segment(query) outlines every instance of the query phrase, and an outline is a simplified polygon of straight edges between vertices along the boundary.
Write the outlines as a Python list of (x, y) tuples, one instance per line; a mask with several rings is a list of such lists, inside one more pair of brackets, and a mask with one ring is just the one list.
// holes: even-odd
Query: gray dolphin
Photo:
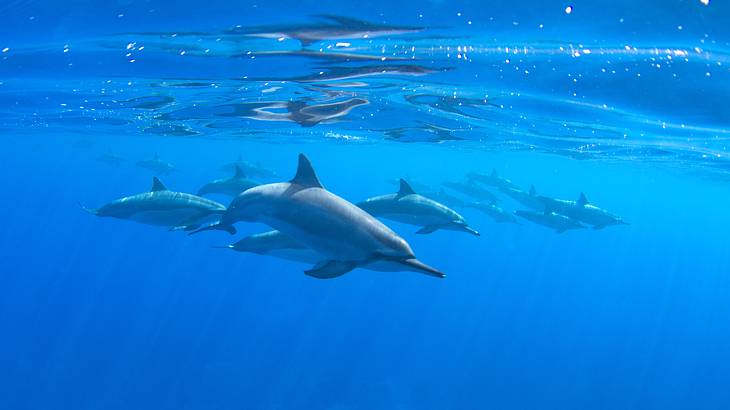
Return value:
[(581, 193), (577, 201), (555, 199), (543, 196), (537, 197), (544, 205), (546, 210), (552, 211), (569, 217), (592, 226), (595, 229), (601, 229), (607, 226), (616, 225), (629, 225), (621, 219), (621, 218), (589, 203), (584, 193)]
[(236, 196), (242, 192), (259, 184), (246, 178), (246, 176), (239, 166), (235, 165), (235, 173), (233, 177), (218, 179), (210, 182), (201, 187), (197, 194), (200, 196), (208, 194), (221, 194), (225, 195)]
[[(251, 235), (244, 238), (233, 244), (223, 247), (240, 252), (245, 252), (274, 257), (286, 260), (314, 264), (320, 263), (323, 259), (322, 255), (289, 237), (277, 230), (273, 230), (267, 232)], [(361, 267), (366, 270), (390, 272), (402, 270), (399, 265), (388, 262), (377, 261)]]
[(324, 14), (317, 17), (326, 21), (320, 23), (291, 25), (248, 27), (236, 26), (224, 32), (226, 34), (237, 34), (262, 38), (289, 38), (298, 40), (304, 46), (323, 40), (347, 39), (356, 38), (369, 38), (419, 32), (425, 27), (387, 25), (341, 16)]
[(453, 182), (447, 181), (442, 183), (443, 186), (466, 195), (482, 201), (495, 202), (499, 201), (498, 197), (490, 191), (473, 182)]
[(434, 200), (450, 207), (464, 207), (468, 204), (463, 200), (446, 192), (443, 188), (439, 188), (441, 189), (437, 192), (424, 191), (422, 194), (423, 196), (434, 199)]
[(508, 196), (514, 200), (525, 206), (534, 210), (544, 210), (545, 206), (544, 202), (538, 197), (534, 185), (531, 186), (528, 192), (523, 191), (519, 189), (505, 188), (499, 188), (500, 192)]
[(474, 173), (470, 173), (466, 176), (469, 180), (477, 182), (498, 188), (511, 189), (519, 189), (519, 187), (511, 181), (499, 175), (495, 168), (490, 174)]
[(142, 168), (148, 169), (157, 175), (162, 175), (167, 174), (175, 170), (175, 167), (171, 163), (163, 161), (160, 159), (157, 153), (155, 153), (152, 159), (143, 160), (137, 161), (136, 165)]
[(277, 173), (261, 166), (260, 164), (254, 164), (244, 160), (240, 154), (239, 155), (236, 161), (224, 165), (221, 169), (228, 172), (236, 172), (236, 167), (240, 168), (241, 170), (246, 176), (258, 179), (271, 179), (279, 177)]
[(467, 206), (478, 210), (486, 214), (491, 217), (495, 221), (501, 223), (518, 223), (518, 222), (514, 214), (511, 213), (498, 206), (495, 202), (487, 203), (479, 202), (475, 202), (467, 205)]
[(389, 263), (400, 270), (414, 271), (438, 277), (446, 277), (443, 273), (419, 261), (406, 241), (365, 211), (324, 189), (306, 156), (300, 153), (297, 173), (291, 181), (257, 186), (242, 193), (233, 201), (218, 223), (199, 230), (218, 229), (225, 230), (232, 234), (236, 232), (233, 224), (240, 221), (265, 223), (320, 254), (323, 260), (305, 273), (321, 279), (338, 277), (356, 268), (366, 266), (375, 262)]
[(422, 234), (430, 233), (440, 229), (462, 231), (478, 236), (478, 232), (470, 227), (462, 216), (453, 210), (442, 204), (416, 193), (404, 179), (400, 179), (400, 190), (396, 193), (370, 198), (357, 204), (361, 208), (373, 216), (422, 227), (417, 233)]
[(190, 230), (198, 228), (202, 222), (206, 222), (225, 212), (225, 206), (217, 202), (213, 201), (190, 194), (168, 190), (157, 177), (154, 176), (151, 191), (122, 198), (111, 202), (98, 209), (84, 209), (89, 212), (100, 217), (111, 217), (130, 220), (151, 225), (167, 226), (174, 230)]
[(558, 214), (554, 212), (546, 211), (542, 212), (517, 210), (515, 214), (537, 224), (545, 226), (555, 230), (558, 233), (562, 233), (568, 230), (586, 228), (580, 222), (566, 216)]

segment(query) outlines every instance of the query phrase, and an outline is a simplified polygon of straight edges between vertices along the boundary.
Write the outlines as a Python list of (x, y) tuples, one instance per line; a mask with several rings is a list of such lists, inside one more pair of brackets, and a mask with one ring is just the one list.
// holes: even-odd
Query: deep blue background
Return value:
[[(1, 409), (326, 409), (726, 409), (730, 407), (730, 261), (726, 234), (729, 228), (727, 182), (682, 165), (642, 161), (580, 161), (543, 154), (487, 151), (475, 146), (413, 144), (275, 143), (114, 136), (100, 130), (90, 148), (76, 134), (3, 131), (0, 194), (4, 227), (0, 232), (0, 399)], [(172, 189), (191, 191), (220, 174), (218, 167), (239, 155), (260, 161), (287, 177), (294, 172), (296, 153), (308, 153), (327, 188), (353, 201), (394, 189), (384, 181), (404, 174), (432, 184), (494, 167), (521, 186), (537, 185), (539, 193), (573, 199), (583, 190), (591, 201), (622, 216), (632, 225), (557, 234), (535, 225), (498, 225), (476, 212), (464, 211), (482, 238), (447, 231), (419, 237), (412, 226), (391, 225), (412, 244), (419, 258), (449, 274), (444, 281), (412, 273), (392, 274), (356, 271), (334, 281), (317, 281), (302, 274), (308, 266), (211, 248), (234, 239), (219, 231), (191, 237), (125, 221), (96, 218), (80, 210), (78, 203), (93, 207), (123, 195), (148, 190), (151, 175), (129, 164), (113, 169), (94, 160), (108, 149), (133, 161), (158, 152), (181, 170), (162, 179)], [(423, 3), (304, 1), (234, 5), (229, 1), (143, 2), (129, 0), (114, 3), (86, 1), (56, 2), (12, 1), (1, 4), (0, 47), (61, 43), (90, 36), (134, 30), (203, 29), (241, 24), (300, 21), (310, 14), (325, 12), (405, 24), (420, 24), (453, 26), (502, 39), (556, 37), (562, 40), (608, 42), (691, 43), (707, 33), (723, 48), (728, 37), (728, 3), (716, 0), (707, 8), (696, 2), (575, 1), (573, 15), (562, 12), (567, 2), (427, 2)], [(531, 27), (544, 22), (548, 33), (515, 31), (512, 21)], [(267, 229), (258, 225), (241, 227), (241, 235)], [(714, 122), (726, 112), (718, 107)], [(620, 100), (621, 88), (611, 90)]]

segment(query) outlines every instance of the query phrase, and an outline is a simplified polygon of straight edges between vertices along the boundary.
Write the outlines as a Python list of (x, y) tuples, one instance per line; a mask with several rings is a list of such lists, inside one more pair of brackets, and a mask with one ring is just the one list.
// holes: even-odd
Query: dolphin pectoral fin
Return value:
[(440, 227), (436, 225), (432, 225), (430, 226), (426, 226), (420, 229), (415, 233), (419, 234), (427, 234), (432, 233), (440, 228)]
[(396, 261), (405, 266), (410, 270), (432, 276), (440, 278), (445, 278), (446, 276), (444, 273), (434, 268), (427, 265), (415, 258)]
[(222, 230), (227, 232), (232, 235), (236, 234), (236, 228), (231, 225), (224, 224), (220, 223), (215, 223), (195, 230), (188, 233), (188, 235), (196, 234), (204, 231), (215, 230)]
[(343, 275), (354, 269), (358, 265), (354, 262), (347, 262), (330, 260), (316, 265), (311, 269), (304, 272), (306, 275), (321, 279), (332, 279)]

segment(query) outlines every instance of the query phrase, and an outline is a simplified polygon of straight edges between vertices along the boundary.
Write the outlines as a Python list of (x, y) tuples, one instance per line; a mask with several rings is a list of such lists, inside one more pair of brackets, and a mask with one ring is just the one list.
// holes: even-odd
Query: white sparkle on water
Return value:
[(573, 6), (572, 5), (568, 5), (565, 9), (565, 13), (567, 14), (571, 14), (573, 10)]

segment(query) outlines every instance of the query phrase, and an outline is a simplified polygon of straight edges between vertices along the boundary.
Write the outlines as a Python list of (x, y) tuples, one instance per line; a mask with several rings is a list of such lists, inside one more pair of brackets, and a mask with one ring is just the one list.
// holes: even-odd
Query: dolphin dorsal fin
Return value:
[(168, 190), (167, 188), (157, 177), (153, 177), (152, 187), (151, 188), (151, 192), (161, 191), (165, 191)]
[(534, 185), (531, 185), (529, 191), (529, 195), (531, 196), (535, 196), (536, 194), (536, 189)]
[(416, 193), (413, 189), (408, 183), (405, 179), (401, 178), (400, 181), (400, 187), (398, 192), (398, 196), (404, 196), (413, 194), (417, 194)]
[(239, 165), (235, 165), (235, 172), (234, 177), (237, 178), (246, 178), (246, 177)]
[(315, 187), (318, 188), (323, 188), (308, 158), (303, 154), (299, 154), (297, 171), (295, 177), (290, 182), (294, 184), (309, 188)]
[(496, 168), (493, 168), (490, 175), (492, 177), (496, 177), (498, 176), (498, 172), (497, 172)]
[(583, 206), (587, 205), (589, 202), (583, 192), (581, 192), (579, 198), (577, 202), (578, 205)]

